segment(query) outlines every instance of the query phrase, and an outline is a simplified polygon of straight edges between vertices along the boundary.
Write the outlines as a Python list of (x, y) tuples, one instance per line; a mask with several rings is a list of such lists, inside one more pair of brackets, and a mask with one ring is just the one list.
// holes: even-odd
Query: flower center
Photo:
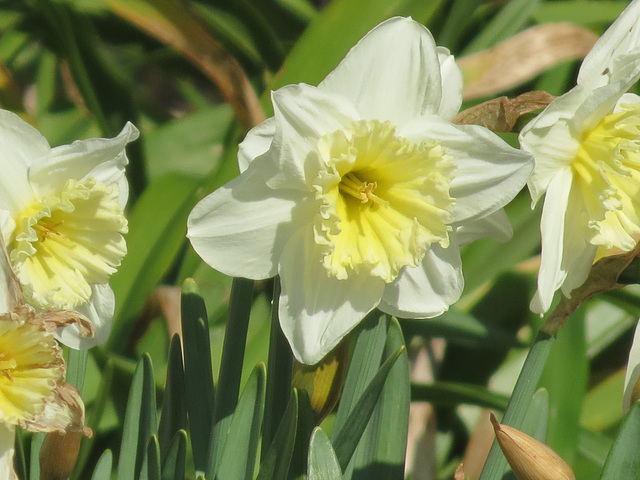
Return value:
[(418, 266), (432, 242), (448, 247), (451, 215), (455, 200), (449, 196), (449, 187), (454, 171), (454, 159), (436, 142), (413, 143), (397, 135), (394, 127), (387, 122), (371, 121), (355, 121), (349, 128), (328, 134), (319, 140), (318, 151), (327, 169), (320, 171), (313, 185), (320, 206), (314, 227), (316, 242), (322, 247), (323, 255), (322, 262), (329, 275), (344, 280), (351, 273), (365, 273), (379, 277), (388, 283), (393, 281), (404, 266)]
[(61, 353), (52, 335), (35, 325), (21, 320), (8, 319), (6, 314), (0, 318), (0, 420), (9, 425), (22, 425), (25, 421), (29, 421), (43, 409), (47, 398), (51, 396), (57, 384), (64, 380), (64, 365)]
[(576, 157), (571, 164), (579, 193), (582, 197), (591, 235), (590, 243), (608, 249), (617, 248), (627, 251), (633, 249), (637, 241), (632, 237), (640, 234), (640, 103), (630, 105), (622, 105), (620, 112), (607, 115), (590, 131), (585, 133)]
[(42, 309), (70, 310), (89, 301), (91, 294), (91, 285), (107, 283), (111, 274), (115, 272), (126, 252), (126, 246), (122, 234), (127, 231), (127, 222), (118, 200), (118, 188), (89, 178), (83, 181), (68, 180), (60, 195), (49, 195), (37, 200), (16, 218), (16, 233), (9, 252), (13, 268), (23, 287), (26, 301), (35, 307)]

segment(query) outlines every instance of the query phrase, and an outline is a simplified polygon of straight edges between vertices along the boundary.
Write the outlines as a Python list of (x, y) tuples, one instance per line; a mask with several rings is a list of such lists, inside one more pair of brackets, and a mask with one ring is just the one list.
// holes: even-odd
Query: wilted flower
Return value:
[(528, 184), (534, 204), (546, 192), (541, 222), (542, 250), (537, 292), (530, 307), (541, 314), (549, 309), (555, 291), (560, 288), (566, 296), (586, 280), (598, 248), (605, 250), (618, 249), (628, 251), (634, 249), (640, 229), (640, 96), (626, 93), (640, 76), (640, 1), (635, 0), (603, 35), (584, 59), (578, 75), (577, 86), (551, 103), (542, 113), (525, 127), (520, 136), (521, 147), (535, 155), (535, 169)]
[(136, 139), (139, 131), (128, 123), (117, 138), (111, 139), (90, 139), (52, 148), (40, 133), (13, 113), (0, 109), (0, 143), (2, 147), (2, 175), (0, 179), (0, 227), (5, 240), (11, 264), (22, 286), (26, 302), (38, 311), (51, 310), (78, 310), (95, 324), (95, 338), (80, 338), (75, 324), (61, 331), (60, 340), (74, 348), (86, 348), (105, 341), (109, 333), (114, 307), (113, 293), (108, 284), (111, 274), (115, 272), (126, 252), (126, 246), (123, 235), (128, 229), (123, 211), (128, 195), (128, 186), (124, 173), (127, 158), (124, 149), (127, 143)]
[(86, 337), (91, 334), (91, 324), (82, 316), (74, 312), (45, 312), (37, 315), (30, 306), (19, 304), (22, 300), (16, 280), (10, 268), (0, 235), (0, 477), (4, 479), (17, 479), (13, 466), (15, 429), (19, 428), (34, 432), (75, 432), (91, 436), (91, 430), (84, 426), (84, 406), (77, 390), (65, 382), (65, 365), (61, 349), (54, 337), (55, 329), (78, 322)]
[(208, 264), (228, 275), (262, 279), (280, 274), (282, 289), (279, 306), (280, 323), (298, 361), (312, 365), (320, 360), (371, 310), (378, 306), (382, 311), (403, 317), (420, 318), (438, 316), (460, 297), (463, 286), (458, 245), (482, 236), (510, 237), (511, 230), (502, 208), (521, 189), (532, 168), (530, 155), (512, 148), (488, 130), (475, 126), (456, 126), (449, 122), (458, 111), (462, 100), (462, 73), (447, 50), (436, 46), (429, 30), (409, 18), (392, 18), (372, 30), (349, 53), (340, 65), (316, 87), (304, 84), (286, 86), (272, 93), (275, 116), (250, 131), (239, 150), (240, 176), (201, 201), (190, 214), (188, 236), (195, 249)]

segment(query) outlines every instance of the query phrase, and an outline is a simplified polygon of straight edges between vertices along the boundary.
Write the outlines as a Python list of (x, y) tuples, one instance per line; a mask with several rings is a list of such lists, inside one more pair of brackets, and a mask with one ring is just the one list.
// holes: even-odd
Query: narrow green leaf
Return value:
[(118, 473), (118, 480), (127, 480), (139, 477), (143, 462), (146, 456), (150, 437), (157, 433), (155, 387), (151, 362), (149, 356), (145, 354), (138, 363), (134, 375), (128, 399), (123, 428), (123, 434), (120, 452), (125, 453), (119, 456)]
[(20, 430), (18, 430), (14, 439), (15, 445), (14, 465), (15, 467), (16, 473), (19, 479), (24, 479), (31, 478), (27, 476), (26, 459), (24, 447), (24, 436)]
[(503, 6), (501, 10), (490, 20), (482, 30), (466, 48), (464, 51), (464, 56), (484, 49), (487, 49), (517, 33), (526, 24), (530, 17), (538, 8), (540, 0), (512, 0)]
[(406, 349), (402, 346), (387, 358), (363, 393), (352, 412), (341, 427), (333, 442), (335, 451), (343, 471), (349, 462), (358, 444), (375, 408), (390, 370), (401, 355)]
[(342, 472), (336, 454), (328, 437), (320, 427), (313, 430), (309, 447), (308, 468), (308, 480), (342, 480)]
[(206, 473), (208, 478), (214, 478), (213, 472), (220, 460), (224, 444), (229, 432), (232, 417), (237, 405), (243, 368), (243, 363), (249, 319), (251, 310), (253, 293), (253, 281), (241, 278), (234, 278), (229, 305), (229, 313), (226, 327), (218, 381), (216, 402), (213, 418), (213, 429), (210, 441)]
[[(261, 454), (265, 455), (275, 435), (278, 426), (282, 420), (287, 403), (291, 393), (291, 380), (292, 354), (287, 340), (281, 330), (279, 320), (278, 309), (279, 301), (273, 301), (272, 306), (269, 347), (268, 366), (264, 420), (262, 440), (263, 445)], [(273, 298), (278, 299), (280, 295), (280, 283), (277, 277), (274, 283)]]
[[(545, 443), (570, 464), (573, 460), (576, 453), (580, 431), (580, 416), (585, 396), (589, 374), (589, 360), (587, 356), (587, 351), (585, 335), (585, 309), (581, 308), (572, 315), (571, 321), (567, 322), (560, 331), (546, 363), (539, 385), (549, 391), (550, 409), (549, 428)], [(567, 365), (571, 365), (569, 372), (565, 369)]]
[(170, 446), (174, 441), (174, 437), (178, 431), (187, 429), (187, 411), (185, 393), (185, 383), (182, 359), (183, 358), (180, 338), (177, 334), (172, 337), (169, 354), (166, 383), (158, 432), (158, 436), (161, 450), (161, 458), (164, 459)]
[(255, 464), (260, 437), (264, 408), (266, 368), (263, 364), (259, 364), (254, 369), (245, 386), (230, 424), (229, 432), (224, 444), (224, 449), (216, 469), (215, 478), (222, 480), (240, 480), (244, 479), (249, 480), (253, 478)]
[(412, 401), (420, 401), (432, 403), (441, 406), (455, 406), (461, 404), (473, 405), (491, 409), (502, 410), (506, 409), (509, 397), (502, 394), (496, 393), (481, 386), (470, 384), (454, 382), (435, 382), (427, 384), (415, 383), (411, 385), (411, 397)]
[(162, 462), (161, 480), (183, 480), (185, 477), (187, 446), (187, 434), (185, 430), (179, 430), (175, 434), (167, 452)]
[[(543, 332), (539, 332), (528, 354), (517, 381), (505, 413), (501, 422), (519, 430), (527, 414), (534, 393), (555, 338)], [(479, 480), (493, 480), (501, 477), (507, 466), (507, 462), (496, 441), (494, 441)]]
[(129, 232), (127, 236), (128, 252), (118, 270), (112, 277), (110, 282), (117, 300), (112, 331), (107, 344), (109, 350), (118, 353), (123, 352), (128, 344), (129, 333), (148, 295), (169, 269), (185, 240), (186, 222), (187, 217), (197, 200), (195, 193), (199, 182), (195, 179), (177, 174), (172, 174), (161, 177), (151, 184), (140, 198), (129, 216)]
[(482, 322), (470, 313), (460, 311), (454, 308), (437, 317), (429, 319), (399, 319), (403, 331), (407, 337), (416, 336), (421, 336), (429, 338), (441, 337), (454, 344), (473, 348), (492, 349), (505, 349), (519, 344), (514, 334), (496, 325), (489, 325)]
[(564, 22), (568, 21), (580, 25), (590, 25), (599, 23), (604, 25), (612, 23), (622, 12), (627, 5), (627, 2), (613, 1), (606, 1), (571, 0), (569, 1), (564, 1), (542, 2), (534, 14), (534, 18), (538, 23), (555, 22)]
[(111, 478), (113, 456), (111, 450), (105, 450), (97, 462), (92, 475), (91, 480), (110, 480)]
[(298, 392), (293, 389), (281, 423), (267, 452), (264, 456), (256, 480), (282, 480), (286, 478), (288, 472), (292, 454), (294, 449), (298, 418)]
[(37, 433), (32, 435), (31, 442), (30, 453), (29, 472), (29, 476), (30, 480), (40, 480), (40, 468), (39, 457), (41, 448), (44, 441), (45, 435), (44, 433)]
[(185, 280), (181, 300), (182, 325), (184, 348), (184, 368), (185, 392), (189, 423), (191, 441), (196, 471), (206, 471), (208, 449), (213, 423), (214, 393), (213, 375), (211, 364), (211, 353), (206, 309), (202, 298), (199, 294), (195, 283), (191, 280)]
[(160, 448), (157, 435), (152, 435), (149, 440), (147, 450), (139, 476), (140, 480), (160, 480)]
[(600, 480), (636, 479), (640, 479), (640, 443), (640, 403), (636, 402), (631, 408), (625, 418), (607, 458), (601, 475)]
[(381, 393), (362, 438), (359, 443), (352, 462), (353, 470), (351, 478), (365, 480), (375, 476), (376, 480), (391, 480), (403, 478), (409, 422), (410, 388), (408, 356), (404, 346), (404, 340), (401, 328), (396, 320), (392, 319), (389, 325), (383, 358), (392, 358), (399, 349), (401, 353), (391, 368), (384, 382)]
[(67, 360), (66, 381), (77, 388), (80, 393), (82, 393), (85, 379), (88, 356), (88, 350), (84, 349), (77, 350), (69, 348), (67, 355)]
[(331, 437), (333, 443), (335, 444), (337, 433), (343, 426), (367, 387), (378, 371), (385, 345), (387, 328), (387, 315), (374, 310), (360, 324), (351, 335), (355, 340), (352, 354), (349, 363), (349, 367), (339, 405), (334, 426)]

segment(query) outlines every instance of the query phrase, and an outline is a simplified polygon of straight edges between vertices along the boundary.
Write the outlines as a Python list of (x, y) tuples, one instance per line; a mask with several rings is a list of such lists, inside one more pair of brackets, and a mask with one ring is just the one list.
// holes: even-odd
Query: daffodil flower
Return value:
[(551, 305), (555, 291), (559, 289), (567, 296), (585, 281), (599, 249), (603, 252), (615, 250), (629, 251), (635, 247), (640, 230), (640, 97), (627, 92), (640, 76), (640, 1), (634, 0), (596, 43), (581, 65), (576, 87), (555, 100), (520, 133), (520, 145), (535, 156), (535, 169), (528, 184), (534, 205), (546, 191), (541, 222), (542, 250), (537, 292), (530, 306), (535, 312), (544, 313)]
[(62, 352), (54, 336), (56, 329), (78, 322), (80, 330), (88, 330), (84, 335), (89, 336), (92, 327), (85, 317), (75, 312), (44, 312), (36, 314), (32, 308), (23, 304), (22, 291), (11, 268), (0, 234), (0, 478), (11, 480), (18, 479), (14, 469), (14, 459), (15, 429), (19, 428), (33, 432), (55, 432), (64, 433), (73, 432), (91, 436), (91, 430), (84, 425), (84, 406), (77, 389), (64, 382), (66, 370)]
[(0, 178), (0, 227), (6, 242), (11, 265), (21, 283), (26, 302), (38, 311), (53, 310), (77, 310), (91, 320), (95, 327), (95, 338), (82, 338), (75, 324), (60, 331), (60, 341), (74, 348), (85, 348), (107, 341), (114, 309), (113, 293), (108, 284), (111, 274), (115, 272), (126, 252), (126, 246), (123, 235), (127, 230), (127, 221), (123, 213), (128, 194), (128, 186), (124, 173), (127, 158), (124, 149), (127, 143), (136, 139), (139, 131), (129, 123), (115, 139), (90, 139), (52, 148), (40, 133), (13, 113), (0, 109), (0, 144), (2, 148), (2, 174)]
[(320, 361), (368, 312), (377, 307), (390, 314), (414, 318), (436, 317), (460, 297), (463, 286), (459, 245), (483, 235), (507, 239), (512, 231), (502, 208), (522, 188), (532, 168), (531, 156), (512, 148), (485, 128), (450, 124), (462, 104), (462, 73), (447, 49), (436, 46), (428, 29), (408, 18), (393, 18), (375, 27), (317, 87), (303, 84), (285, 86), (271, 94), (275, 115), (249, 132), (239, 151), (240, 176), (201, 201), (190, 214), (187, 233), (194, 248), (207, 263), (225, 274), (259, 280), (280, 274), (282, 292), (279, 301), (280, 324), (298, 361), (309, 365)]

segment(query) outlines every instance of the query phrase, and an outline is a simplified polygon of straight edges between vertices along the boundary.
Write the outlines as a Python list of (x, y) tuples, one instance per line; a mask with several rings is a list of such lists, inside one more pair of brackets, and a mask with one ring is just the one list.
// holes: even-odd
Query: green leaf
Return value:
[(154, 434), (150, 437), (147, 450), (147, 454), (144, 459), (139, 478), (142, 480), (160, 480), (160, 449), (157, 435)]
[(414, 383), (411, 386), (411, 397), (412, 401), (428, 402), (440, 406), (455, 406), (461, 404), (473, 405), (491, 409), (502, 410), (506, 409), (509, 397), (499, 393), (496, 393), (482, 386), (470, 384), (454, 382), (440, 382), (436, 381), (428, 384)]
[(542, 2), (534, 14), (534, 18), (538, 23), (555, 22), (563, 22), (568, 21), (579, 25), (604, 24), (612, 23), (622, 12), (627, 5), (627, 2), (613, 1), (596, 1), (573, 0), (567, 1)]
[(491, 349), (503, 349), (515, 346), (518, 344), (514, 334), (496, 325), (489, 325), (480, 321), (472, 314), (453, 308), (437, 317), (429, 319), (399, 319), (402, 330), (407, 337), (420, 336), (429, 338), (441, 337), (453, 344), (474, 348)]
[[(280, 327), (278, 310), (279, 302), (275, 300), (272, 304), (271, 313), (267, 381), (263, 433), (262, 439), (263, 445), (262, 454), (266, 454), (284, 414), (288, 399), (291, 394), (291, 376), (292, 354), (287, 340)], [(274, 282), (273, 298), (278, 299), (280, 295), (280, 282), (277, 277)]]
[(178, 430), (175, 435), (163, 460), (162, 465), (161, 480), (182, 480), (185, 478), (187, 439), (187, 434), (185, 430)]
[[(589, 372), (589, 361), (586, 349), (584, 308), (580, 308), (563, 327), (558, 334), (545, 366), (539, 385), (549, 391), (550, 408), (549, 429), (546, 442), (555, 452), (568, 462), (572, 461), (575, 455), (578, 443), (578, 438), (581, 430), (579, 420), (588, 380)], [(571, 370), (566, 370), (567, 365), (571, 366)]]
[(224, 449), (216, 469), (216, 474), (214, 478), (240, 480), (244, 479), (249, 480), (253, 478), (254, 469), (260, 437), (260, 433), (264, 408), (266, 367), (262, 364), (258, 364), (254, 369), (245, 386), (230, 424), (229, 432), (224, 443)]
[(377, 404), (383, 389), (386, 380), (389, 373), (396, 361), (406, 350), (403, 345), (386, 359), (363, 393), (353, 410), (340, 429), (333, 442), (337, 457), (341, 466), (344, 471), (352, 456), (357, 446)]
[(78, 350), (69, 348), (67, 354), (67, 360), (66, 381), (77, 388), (81, 394), (83, 390), (86, 372), (88, 356), (88, 350), (84, 349)]
[(216, 398), (213, 420), (213, 431), (209, 448), (207, 471), (207, 477), (213, 478), (216, 466), (220, 461), (224, 443), (230, 431), (231, 419), (237, 405), (243, 368), (243, 362), (253, 294), (253, 281), (241, 278), (234, 278), (229, 305), (229, 314), (226, 326), (217, 390), (218, 394)]
[(328, 437), (320, 427), (313, 430), (309, 447), (308, 466), (308, 480), (342, 480), (342, 472), (336, 454)]
[(40, 468), (39, 457), (41, 448), (44, 441), (45, 435), (44, 433), (37, 433), (32, 436), (31, 441), (30, 455), (29, 470), (29, 476), (30, 480), (40, 480)]
[(627, 414), (623, 423), (618, 433), (605, 463), (600, 480), (636, 479), (640, 479), (640, 449), (640, 403), (635, 403)]
[(152, 367), (149, 356), (145, 354), (139, 362), (135, 371), (128, 399), (123, 428), (123, 434), (120, 452), (125, 453), (120, 455), (118, 467), (118, 480), (127, 480), (139, 477), (144, 459), (147, 455), (147, 449), (150, 437), (157, 433), (155, 388)]
[(110, 480), (111, 476), (113, 456), (111, 450), (105, 450), (97, 462), (92, 475), (91, 480)]
[(211, 353), (206, 309), (202, 298), (199, 294), (195, 283), (191, 280), (185, 280), (183, 288), (181, 302), (182, 325), (184, 348), (184, 362), (185, 392), (194, 462), (197, 471), (205, 471), (207, 464), (207, 457), (213, 423), (214, 393), (213, 375), (211, 364)]
[[(397, 351), (402, 351), (387, 375), (375, 408), (356, 450), (352, 464), (353, 472), (351, 478), (365, 480), (375, 476), (376, 480), (390, 480), (403, 478), (409, 422), (410, 389), (408, 356), (404, 346), (403, 335), (397, 320), (392, 319), (389, 325), (384, 351), (382, 357), (392, 359)], [(336, 450), (340, 443), (336, 443)]]
[(129, 333), (148, 295), (169, 269), (185, 240), (186, 220), (197, 199), (194, 193), (198, 184), (196, 180), (182, 175), (172, 174), (161, 177), (146, 189), (129, 216), (130, 229), (127, 238), (128, 253), (118, 270), (112, 277), (110, 282), (117, 300), (112, 332), (107, 344), (112, 352), (123, 352), (128, 342)]
[(282, 480), (286, 478), (288, 473), (292, 455), (294, 449), (298, 418), (298, 392), (293, 389), (283, 417), (272, 442), (267, 452), (264, 456), (256, 480)]
[(183, 365), (183, 358), (180, 338), (176, 333), (172, 338), (169, 350), (169, 356), (165, 389), (159, 426), (158, 431), (159, 442), (161, 449), (161, 458), (164, 459), (170, 446), (175, 441), (174, 437), (178, 431), (187, 429), (187, 411), (185, 393), (185, 383)]
[(339, 405), (331, 438), (335, 446), (337, 432), (342, 428), (349, 416), (353, 411), (366, 388), (378, 371), (385, 345), (387, 328), (387, 316), (374, 309), (351, 334), (352, 342), (354, 336), (355, 338), (352, 354), (349, 363), (349, 367)]

